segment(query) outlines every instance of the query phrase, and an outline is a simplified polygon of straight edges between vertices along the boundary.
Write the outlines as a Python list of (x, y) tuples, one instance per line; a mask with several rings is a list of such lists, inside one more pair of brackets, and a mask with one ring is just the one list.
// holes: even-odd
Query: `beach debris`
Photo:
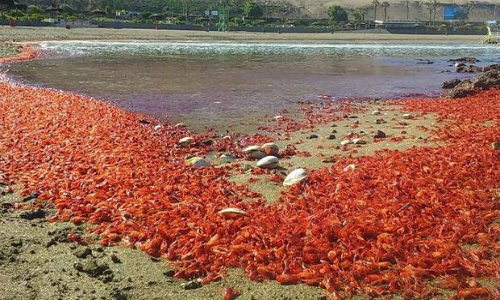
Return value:
[(374, 112), (373, 110), (371, 114), (375, 116), (381, 115), (381, 112), (378, 110), (374, 110)]
[(348, 140), (344, 140), (340, 142), (340, 145), (343, 146), (351, 144), (353, 144), (353, 141), (349, 139)]
[(186, 159), (185, 162), (186, 164), (196, 168), (203, 167), (211, 167), (211, 164), (202, 158), (200, 157), (191, 157), (193, 158)]
[(219, 157), (225, 161), (231, 161), (235, 159), (233, 155), (230, 153), (224, 153)]
[(226, 300), (233, 300), (240, 296), (241, 294), (242, 293), (234, 289), (230, 288), (225, 288), (224, 290), (223, 299)]
[(189, 290), (201, 288), (202, 286), (201, 280), (197, 279), (195, 279), (181, 284), (181, 287), (186, 290)]
[(259, 146), (253, 145), (255, 146), (250, 146), (243, 149), (243, 153), (244, 153), (249, 157), (255, 159), (261, 159), (265, 157), (266, 155), (266, 154), (263, 150), (262, 152), (262, 148)]
[(182, 146), (186, 146), (190, 144), (194, 141), (194, 138), (192, 137), (183, 137), (185, 138), (181, 138), (178, 142), (179, 145)]
[(379, 124), (378, 125), (380, 124), (384, 124), (388, 122), (383, 119), (377, 119), (375, 122), (375, 124)]
[(376, 135), (375, 133), (374, 138), (380, 138), (378, 139), (385, 138), (387, 137), (385, 132), (381, 131), (382, 130), (377, 130)]
[(277, 157), (273, 156), (266, 156), (258, 161), (257, 163), (257, 167), (267, 169), (274, 169), (279, 167), (279, 160)]
[(308, 174), (305, 169), (301, 168), (297, 169), (296, 169), (286, 176), (286, 177), (283, 183), (284, 186), (290, 186), (302, 181), (307, 178)]
[(327, 138), (328, 140), (332, 140), (337, 138), (336, 137), (334, 134), (330, 134)]
[(305, 139), (317, 139), (319, 136), (315, 134), (313, 134), (309, 136)]
[(355, 164), (349, 164), (351, 165), (347, 165), (343, 170), (345, 171), (343, 172), (354, 171), (356, 167)]
[(498, 141), (496, 141), (491, 144), (492, 149), (496, 150), (500, 150), (500, 142)]
[(355, 138), (357, 139), (353, 139), (352, 142), (353, 144), (358, 145), (363, 145), (368, 143), (364, 140), (360, 138)]
[(279, 154), (279, 149), (278, 145), (277, 145), (273, 143), (266, 143), (261, 146), (262, 151), (266, 153), (268, 155), (274, 156), (278, 156)]
[(238, 208), (234, 208), (230, 207), (232, 208), (228, 208), (220, 210), (218, 213), (220, 215), (227, 218), (235, 218), (243, 216), (248, 216), (248, 213)]
[(414, 117), (413, 115), (409, 113), (406, 113), (402, 115), (403, 119), (410, 120), (414, 118)]

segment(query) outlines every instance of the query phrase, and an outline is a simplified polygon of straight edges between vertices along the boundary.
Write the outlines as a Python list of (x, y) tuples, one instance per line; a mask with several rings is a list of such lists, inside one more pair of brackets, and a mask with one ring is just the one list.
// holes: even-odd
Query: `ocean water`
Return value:
[(324, 43), (306, 42), (294, 43), (222, 42), (111, 42), (66, 41), (62, 42), (39, 42), (43, 55), (39, 60), (14, 64), (9, 67), (8, 73), (11, 78), (29, 84), (66, 90), (105, 99), (125, 109), (148, 114), (170, 122), (183, 122), (195, 128), (200, 128), (205, 125), (237, 124), (267, 114), (272, 115), (300, 101), (319, 101), (318, 94), (332, 95), (333, 99), (352, 98), (394, 98), (416, 94), (437, 95), (442, 92), (440, 85), (445, 80), (467, 76), (450, 72), (453, 68), (447, 59), (465, 56), (473, 56), (480, 59), (482, 64), (497, 63), (500, 57), (500, 47), (470, 43), (410, 43), (406, 42)]

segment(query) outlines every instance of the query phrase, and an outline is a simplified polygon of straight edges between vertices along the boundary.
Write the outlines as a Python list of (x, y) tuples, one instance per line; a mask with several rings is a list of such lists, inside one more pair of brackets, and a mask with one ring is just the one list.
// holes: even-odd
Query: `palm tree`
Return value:
[(380, 4), (381, 3), (377, 0), (373, 0), (372, 3), (372, 4), (374, 8), (374, 20), (378, 19), (377, 18), (377, 9)]
[(429, 12), (429, 23), (433, 22), (432, 21), (432, 19), (433, 7), (432, 2), (428, 2), (426, 3), (425, 4), (425, 5), (427, 9)]
[(404, 0), (400, 2), (406, 6), (406, 19), (409, 20), (409, 14), (410, 4), (410, 0)]
[(467, 2), (465, 6), (467, 11), (467, 19), (470, 20), (470, 17), (476, 5), (475, 1), (470, 1), (468, 2)]
[(387, 20), (387, 10), (390, 5), (389, 2), (385, 1), (380, 5), (383, 7), (384, 11), (384, 20)]
[(360, 17), (362, 22), (366, 21), (365, 20), (366, 15), (367, 13), (367, 9), (365, 8), (358, 8), (356, 12)]
[(434, 14), (434, 19), (433, 17), (434, 22), (436, 21), (437, 9), (439, 4), (438, 4), (437, 0), (430, 0), (430, 2), (431, 2)]

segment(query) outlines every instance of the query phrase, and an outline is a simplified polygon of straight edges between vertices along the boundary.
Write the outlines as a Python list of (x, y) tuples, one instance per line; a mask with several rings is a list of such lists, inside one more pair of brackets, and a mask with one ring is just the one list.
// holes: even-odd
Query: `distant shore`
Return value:
[(179, 40), (213, 40), (222, 41), (226, 40), (241, 41), (289, 41), (339, 42), (343, 41), (356, 42), (384, 41), (427, 42), (448, 42), (452, 41), (463, 42), (480, 42), (487, 36), (455, 35), (410, 35), (354, 33), (316, 33), (312, 34), (308, 33), (285, 33), (281, 34), (275, 33), (224, 32), (212, 32), (177, 30), (126, 29), (73, 28), (75, 29), (68, 29), (57, 27), (0, 27), (0, 42), (44, 41), (49, 40), (150, 40), (158, 41)]

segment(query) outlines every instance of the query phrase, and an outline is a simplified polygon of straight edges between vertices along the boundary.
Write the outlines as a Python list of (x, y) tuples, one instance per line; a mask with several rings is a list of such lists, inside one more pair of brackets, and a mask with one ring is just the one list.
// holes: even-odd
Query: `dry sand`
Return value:
[(77, 28), (68, 30), (64, 28), (56, 27), (18, 27), (12, 28), (4, 26), (0, 28), (0, 41), (9, 42), (59, 40), (163, 40), (220, 40), (253, 41), (320, 41), (330, 42), (339, 41), (364, 42), (371, 41), (387, 41), (442, 42), (449, 41), (480, 42), (486, 38), (481, 36), (431, 35), (405, 35), (354, 33), (333, 33), (302, 34), (290, 33), (283, 34), (271, 33), (227, 32), (216, 32), (169, 30), (131, 29), (109, 29), (87, 28)]

